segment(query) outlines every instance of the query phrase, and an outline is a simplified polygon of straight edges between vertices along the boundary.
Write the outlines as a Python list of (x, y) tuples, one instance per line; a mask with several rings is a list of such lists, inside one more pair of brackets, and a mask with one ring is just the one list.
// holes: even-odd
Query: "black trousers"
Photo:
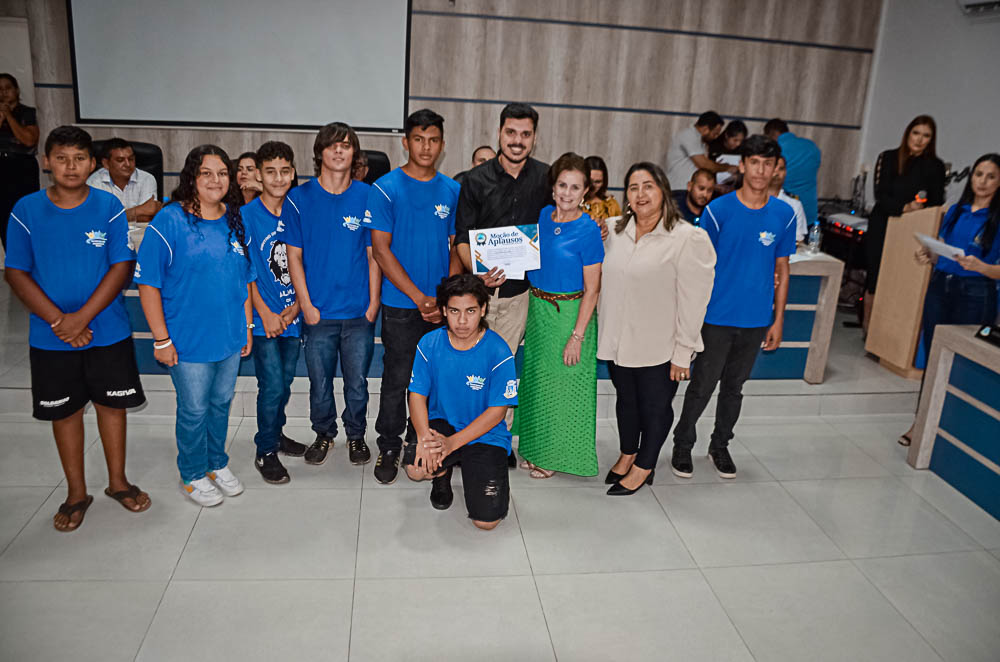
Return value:
[(696, 424), (708, 403), (717, 385), (721, 382), (717, 404), (714, 428), (708, 450), (727, 447), (733, 436), (733, 430), (740, 414), (742, 401), (742, 386), (749, 377), (763, 341), (769, 327), (747, 328), (714, 325), (705, 323), (702, 329), (703, 351), (697, 358), (693, 366), (692, 378), (685, 395), (681, 417), (674, 432), (674, 447), (689, 450), (694, 447), (696, 440)]
[(674, 417), (672, 401), (679, 384), (670, 379), (670, 363), (644, 367), (621, 367), (610, 361), (608, 366), (611, 379), (617, 393), (616, 412), (621, 453), (627, 455), (636, 454), (635, 465), (642, 469), (654, 469), (661, 449), (669, 433)]
[(439, 326), (424, 321), (418, 310), (383, 305), (381, 310), (382, 318), (381, 336), (384, 352), (380, 394), (380, 403), (375, 428), (378, 435), (377, 444), (380, 452), (402, 449), (402, 436), (406, 430), (407, 416), (407, 387), (409, 383), (417, 344), (424, 335)]
[(0, 153), (0, 241), (6, 250), (7, 229), (11, 211), (18, 200), (25, 195), (38, 191), (40, 187), (38, 163), (34, 156), (8, 153)]

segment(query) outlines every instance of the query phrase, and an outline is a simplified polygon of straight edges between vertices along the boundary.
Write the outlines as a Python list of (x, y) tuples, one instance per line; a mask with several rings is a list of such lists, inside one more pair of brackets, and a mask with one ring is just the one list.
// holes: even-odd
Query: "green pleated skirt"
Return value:
[(586, 330), (579, 363), (569, 368), (563, 361), (563, 351), (576, 323), (581, 300), (560, 301), (558, 313), (553, 304), (531, 294), (525, 334), (523, 361), (514, 431), (519, 437), (518, 453), (526, 460), (543, 469), (585, 476), (598, 475), (596, 447), (596, 354), (597, 340), (596, 313), (591, 319)]

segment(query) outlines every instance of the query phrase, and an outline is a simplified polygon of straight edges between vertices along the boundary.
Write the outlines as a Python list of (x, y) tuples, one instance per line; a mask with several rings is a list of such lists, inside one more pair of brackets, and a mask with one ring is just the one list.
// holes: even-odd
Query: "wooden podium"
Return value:
[(880, 358), (880, 364), (906, 378), (919, 379), (923, 371), (912, 367), (919, 338), (925, 294), (932, 270), (931, 266), (918, 264), (913, 256), (919, 246), (914, 234), (919, 232), (936, 238), (945, 208), (939, 206), (907, 213), (889, 220), (865, 349)]

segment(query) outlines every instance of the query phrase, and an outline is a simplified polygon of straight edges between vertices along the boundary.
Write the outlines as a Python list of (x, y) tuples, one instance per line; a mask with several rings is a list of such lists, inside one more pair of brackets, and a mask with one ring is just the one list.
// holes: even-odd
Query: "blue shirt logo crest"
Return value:
[(356, 231), (360, 226), (362, 222), (359, 218), (352, 216), (344, 216), (343, 219), (343, 227), (345, 227), (352, 231)]
[(446, 205), (442, 204), (436, 204), (435, 207), (435, 215), (442, 219), (446, 219), (450, 213), (450, 207)]
[(87, 238), (85, 243), (92, 245), (99, 248), (104, 246), (107, 240), (107, 236), (105, 232), (94, 230), (84, 233)]
[(506, 389), (503, 396), (507, 399), (511, 399), (517, 396), (517, 379), (512, 379), (507, 381)]
[(244, 256), (245, 254), (243, 248), (237, 240), (233, 240), (230, 242), (234, 253)]
[(486, 378), (474, 375), (468, 375), (467, 378), (467, 386), (473, 390), (477, 391), (482, 390), (485, 384), (485, 379)]
[(771, 232), (763, 231), (759, 233), (759, 242), (765, 246), (770, 246), (774, 242), (775, 238), (775, 234)]

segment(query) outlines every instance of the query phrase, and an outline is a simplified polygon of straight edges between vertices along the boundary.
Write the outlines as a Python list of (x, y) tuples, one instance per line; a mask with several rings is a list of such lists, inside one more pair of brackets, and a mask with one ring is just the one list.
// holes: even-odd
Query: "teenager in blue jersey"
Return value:
[(255, 155), (256, 169), (261, 179), (262, 190), (260, 195), (240, 210), (257, 279), (249, 288), (253, 309), (253, 358), (258, 388), (256, 412), (258, 429), (254, 439), (256, 449), (255, 466), (266, 482), (276, 484), (287, 483), (290, 479), (287, 471), (278, 458), (278, 452), (297, 457), (304, 455), (306, 447), (284, 435), (282, 429), (286, 421), (285, 408), (289, 400), (300, 349), (300, 320), (299, 307), (289, 273), (286, 241), (289, 226), (298, 221), (296, 206), (285, 198), (295, 177), (294, 154), (292, 148), (284, 142), (271, 141), (262, 145)]
[(749, 377), (760, 349), (771, 351), (780, 347), (789, 282), (789, 257), (796, 251), (796, 219), (794, 210), (786, 203), (768, 194), (781, 151), (775, 140), (756, 134), (743, 142), (739, 171), (744, 176), (741, 188), (714, 200), (705, 207), (700, 225), (709, 235), (717, 255), (713, 288), (701, 332), (704, 348), (694, 363), (691, 380), (685, 395), (681, 417), (675, 428), (672, 470), (679, 477), (690, 478), (693, 474), (691, 452), (696, 440), (696, 423), (721, 380), (713, 431), (709, 447), (709, 456), (721, 478), (734, 478), (737, 471), (727, 448), (741, 409), (743, 384)]
[(225, 449), (229, 412), (241, 358), (249, 355), (252, 348), (252, 319), (249, 285), (256, 277), (249, 257), (247, 236), (240, 214), (242, 198), (234, 176), (234, 167), (225, 151), (215, 145), (201, 145), (188, 154), (170, 202), (150, 222), (140, 246), (134, 279), (138, 285), (143, 310), (154, 339), (154, 358), (167, 367), (177, 395), (176, 434), (178, 450), (178, 464), (183, 492), (200, 506), (213, 506), (244, 491), (241, 483), (229, 468)]
[(54, 129), (46, 139), (44, 166), (51, 171), (52, 186), (19, 199), (9, 217), (5, 273), (6, 282), (30, 311), (29, 354), (34, 418), (52, 422), (53, 433), (64, 470), (68, 494), (53, 520), (54, 528), (64, 532), (78, 529), (94, 497), (88, 495), (84, 475), (84, 408), (90, 401), (94, 403), (109, 473), (109, 486), (104, 492), (134, 513), (149, 509), (150, 497), (125, 479), (126, 409), (145, 403), (136, 363), (130, 328), (122, 294), (134, 267), (135, 255), (128, 245), (124, 206), (111, 194), (88, 187), (85, 180), (94, 166), (91, 135), (76, 127), (64, 126)]
[(468, 273), (450, 277), (437, 287), (435, 301), (447, 325), (425, 334), (418, 343), (409, 386), (410, 424), (403, 453), (407, 475), (413, 480), (432, 480), (430, 500), (435, 509), (446, 510), (453, 501), (451, 475), (455, 465), (461, 465), (464, 493), (468, 515), (476, 527), (487, 530), (495, 528), (508, 513), (509, 481), (507, 457), (511, 449), (511, 437), (504, 420), (508, 407), (516, 405), (518, 384), (513, 354), (503, 338), (488, 328), (485, 318), (490, 295), (481, 279)]
[(403, 147), (408, 153), (407, 163), (377, 180), (370, 191), (364, 223), (371, 230), (373, 251), (384, 275), (381, 295), (382, 309), (382, 343), (385, 350), (379, 413), (376, 421), (379, 455), (373, 474), (378, 482), (388, 485), (396, 480), (406, 422), (406, 390), (418, 340), (441, 323), (441, 312), (433, 295), (439, 283), (448, 276), (450, 247), (455, 233), (455, 212), (460, 184), (436, 171), (436, 163), (444, 146), (443, 118), (428, 108), (412, 113), (404, 123)]
[(316, 178), (289, 191), (288, 199), (298, 212), (288, 227), (287, 237), (289, 269), (304, 320), (303, 330), (305, 357), (310, 383), (310, 421), (317, 438), (305, 453), (305, 462), (317, 465), (325, 463), (337, 432), (337, 413), (333, 389), (338, 359), (343, 373), (345, 407), (342, 416), (351, 464), (366, 464), (372, 455), (365, 441), (368, 398), (368, 373), (374, 352), (374, 326), (379, 307), (381, 274), (371, 252), (369, 232), (362, 224), (370, 187), (365, 183), (352, 180), (351, 174), (362, 153), (357, 135), (349, 125), (335, 122), (322, 127), (315, 138), (313, 149)]

